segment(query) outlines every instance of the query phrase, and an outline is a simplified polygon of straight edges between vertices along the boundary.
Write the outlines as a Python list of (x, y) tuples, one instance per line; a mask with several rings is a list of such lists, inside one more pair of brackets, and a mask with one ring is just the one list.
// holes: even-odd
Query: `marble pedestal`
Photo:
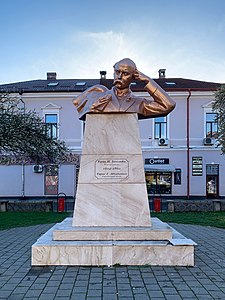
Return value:
[[(148, 228), (144, 227), (138, 229), (133, 227), (119, 228), (99, 227), (98, 229), (94, 228), (78, 228), (72, 227), (72, 218), (67, 218), (61, 223), (57, 224), (37, 240), (37, 241), (32, 247), (32, 266), (57, 265), (68, 265), (99, 266), (122, 265), (148, 265), (181, 266), (194, 266), (194, 245), (197, 245), (191, 240), (186, 238), (171, 227), (156, 218), (152, 218), (152, 226)], [(124, 234), (130, 237), (123, 241)], [(116, 234), (116, 240), (114, 234)]]
[(114, 113), (116, 114), (91, 114), (86, 116), (86, 120), (84, 140), (81, 159), (73, 221), (73, 226), (92, 226), (96, 227), (101, 226), (145, 226), (149, 227), (151, 225), (148, 199), (145, 180), (144, 169), (137, 114), (130, 113), (126, 114)]
[(87, 116), (76, 198), (73, 218), (68, 218), (61, 223), (57, 224), (39, 239), (32, 247), (32, 265), (113, 265), (117, 264), (124, 265), (149, 265), (194, 266), (194, 242), (186, 238), (169, 226), (155, 218), (151, 220), (145, 178), (137, 114), (116, 114), (91, 114)]

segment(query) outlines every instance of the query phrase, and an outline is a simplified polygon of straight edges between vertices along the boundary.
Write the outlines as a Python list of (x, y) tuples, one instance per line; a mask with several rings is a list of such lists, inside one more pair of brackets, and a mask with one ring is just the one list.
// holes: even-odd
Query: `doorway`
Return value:
[(206, 194), (207, 198), (217, 198), (219, 194), (218, 191), (218, 175), (207, 175), (206, 178)]
[(206, 197), (209, 198), (217, 198), (219, 195), (219, 164), (207, 164), (206, 167)]

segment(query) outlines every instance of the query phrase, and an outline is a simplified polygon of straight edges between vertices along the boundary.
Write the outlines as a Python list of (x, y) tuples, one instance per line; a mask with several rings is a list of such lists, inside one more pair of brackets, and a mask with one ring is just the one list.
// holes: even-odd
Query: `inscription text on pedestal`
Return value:
[(95, 177), (98, 179), (104, 179), (102, 178), (109, 179), (114, 179), (116, 178), (121, 179), (125, 179), (129, 177), (129, 162), (125, 159), (100, 159), (95, 162)]

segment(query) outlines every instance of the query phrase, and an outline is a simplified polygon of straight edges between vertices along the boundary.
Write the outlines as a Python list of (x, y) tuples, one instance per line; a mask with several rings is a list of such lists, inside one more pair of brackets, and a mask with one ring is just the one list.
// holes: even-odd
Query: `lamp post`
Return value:
[(189, 93), (187, 99), (187, 198), (189, 201), (190, 197), (190, 103), (191, 91), (189, 88), (188, 93)]
[[(22, 189), (21, 193), (22, 197), (25, 197), (25, 165), (23, 161), (22, 164), (21, 176), (22, 184)], [(19, 99), (23, 104), (23, 112), (25, 115), (25, 103), (23, 99), (22, 98), (23, 91), (21, 88), (19, 91), (20, 98)]]

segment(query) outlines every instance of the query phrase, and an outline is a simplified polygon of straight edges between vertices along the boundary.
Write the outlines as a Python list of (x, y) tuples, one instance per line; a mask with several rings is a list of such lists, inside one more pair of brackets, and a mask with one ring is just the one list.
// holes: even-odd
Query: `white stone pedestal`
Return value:
[[(186, 238), (171, 227), (156, 218), (152, 218), (152, 226), (149, 228), (132, 228), (134, 227), (120, 228), (116, 227), (112, 228), (84, 228), (80, 229), (72, 226), (72, 218), (67, 218), (62, 223), (57, 224), (53, 227), (41, 237), (37, 241), (32, 247), (32, 266), (57, 265), (79, 265), (90, 266), (131, 265), (153, 265), (176, 266), (194, 266), (194, 245), (197, 245), (191, 240)], [(128, 235), (129, 239), (125, 240), (121, 240), (123, 234)], [(114, 235), (116, 232), (116, 240)]]
[(150, 216), (147, 192), (144, 171), (144, 167), (139, 132), (139, 128), (137, 114), (118, 114), (94, 114), (87, 115), (85, 129), (84, 141), (81, 160), (73, 222), (73, 226), (150, 226)]
[(75, 206), (73, 219), (68, 217), (63, 223), (57, 224), (39, 239), (32, 247), (32, 265), (113, 265), (117, 264), (124, 265), (151, 265), (194, 266), (194, 242), (186, 238), (165, 223), (155, 218), (151, 220), (145, 178), (137, 114), (116, 114), (93, 114), (87, 115), (84, 140)]

